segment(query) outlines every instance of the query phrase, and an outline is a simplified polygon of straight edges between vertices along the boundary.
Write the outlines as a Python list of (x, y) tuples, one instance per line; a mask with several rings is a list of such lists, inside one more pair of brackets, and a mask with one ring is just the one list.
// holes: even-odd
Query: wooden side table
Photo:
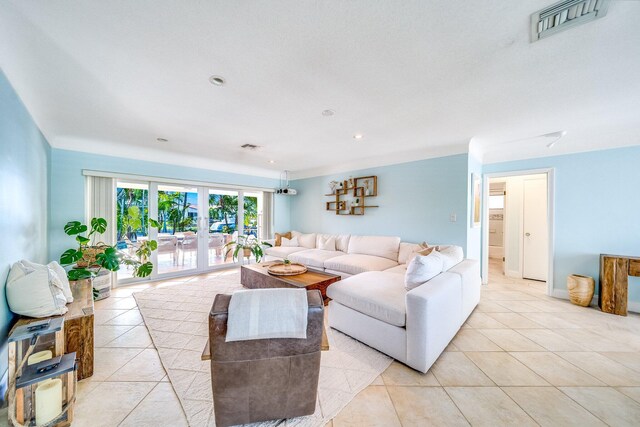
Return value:
[(628, 292), (628, 276), (640, 277), (640, 257), (635, 257), (601, 254), (600, 257), (600, 287), (598, 300), (598, 304), (602, 311), (605, 312), (625, 316), (627, 315)]

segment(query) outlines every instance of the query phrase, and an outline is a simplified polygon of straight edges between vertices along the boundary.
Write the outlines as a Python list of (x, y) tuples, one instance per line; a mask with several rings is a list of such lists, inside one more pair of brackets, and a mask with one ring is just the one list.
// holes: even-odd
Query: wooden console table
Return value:
[(640, 277), (640, 257), (634, 257), (600, 254), (600, 286), (598, 302), (599, 306), (603, 312), (626, 316), (627, 315), (628, 289), (628, 276)]

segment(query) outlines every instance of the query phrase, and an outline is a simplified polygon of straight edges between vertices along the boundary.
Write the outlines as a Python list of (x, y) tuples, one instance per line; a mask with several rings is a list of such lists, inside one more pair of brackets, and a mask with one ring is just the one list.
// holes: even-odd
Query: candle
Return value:
[(62, 411), (62, 381), (58, 378), (53, 379), (48, 379), (41, 382), (38, 385), (35, 392), (36, 425), (42, 425), (51, 421), (60, 415)]
[(32, 365), (45, 360), (51, 359), (53, 356), (52, 351), (48, 350), (44, 350), (33, 354), (28, 357), (27, 363), (28, 365)]

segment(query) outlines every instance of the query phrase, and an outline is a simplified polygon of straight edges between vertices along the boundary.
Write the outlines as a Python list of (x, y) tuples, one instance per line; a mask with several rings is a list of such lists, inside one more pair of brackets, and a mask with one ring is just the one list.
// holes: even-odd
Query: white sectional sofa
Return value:
[(419, 249), (420, 245), (400, 241), (399, 237), (337, 235), (335, 250), (315, 249), (329, 235), (292, 232), (293, 236), (298, 238), (301, 246), (264, 248), (266, 255), (271, 258), (282, 259), (286, 257), (292, 261), (342, 276), (342, 280), (331, 285), (326, 292), (331, 301), (329, 307), (329, 325), (390, 356), (421, 372), (426, 372), (446, 347), (479, 302), (481, 283), (479, 263), (475, 260), (463, 259), (462, 249), (454, 246), (442, 247), (442, 253), (447, 253), (448, 261), (440, 274), (411, 290), (405, 289), (405, 276), (408, 263)]

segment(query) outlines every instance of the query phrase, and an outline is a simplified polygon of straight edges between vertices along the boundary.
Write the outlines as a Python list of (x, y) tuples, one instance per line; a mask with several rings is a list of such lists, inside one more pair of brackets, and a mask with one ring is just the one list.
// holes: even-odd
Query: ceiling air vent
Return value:
[(593, 20), (605, 16), (609, 5), (609, 0), (564, 0), (537, 12), (531, 15), (531, 41), (534, 42), (564, 30)]
[(257, 145), (247, 143), (242, 145), (241, 144), (241, 148), (253, 151), (258, 149), (260, 147)]

